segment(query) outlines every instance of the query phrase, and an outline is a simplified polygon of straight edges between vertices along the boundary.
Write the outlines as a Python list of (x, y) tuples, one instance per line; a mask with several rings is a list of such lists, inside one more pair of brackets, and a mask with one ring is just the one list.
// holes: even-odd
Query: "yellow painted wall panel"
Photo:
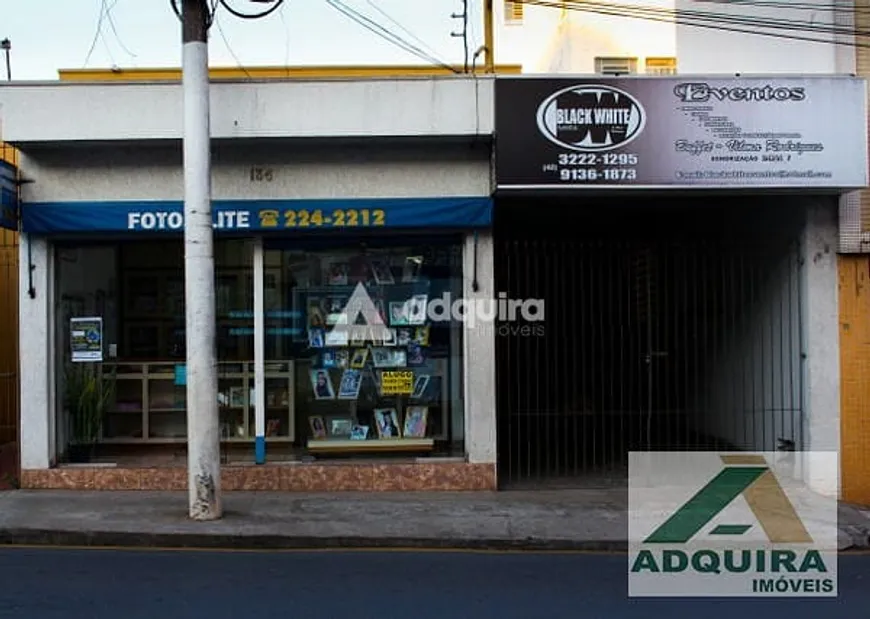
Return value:
[(846, 501), (870, 506), (870, 257), (863, 255), (841, 255), (839, 259), (840, 346), (841, 378), (841, 443), (842, 497)]

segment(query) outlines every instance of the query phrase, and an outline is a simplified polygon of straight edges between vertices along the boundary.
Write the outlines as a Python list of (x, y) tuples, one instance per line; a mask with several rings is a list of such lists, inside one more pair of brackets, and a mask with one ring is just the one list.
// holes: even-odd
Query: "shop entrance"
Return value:
[(543, 299), (545, 306), (544, 322), (532, 328), (517, 322), (501, 321), (496, 339), (500, 483), (507, 486), (584, 487), (623, 485), (627, 474), (627, 453), (632, 450), (750, 450), (799, 449), (802, 441), (801, 328), (799, 237), (803, 214), (799, 205), (790, 209), (786, 198), (771, 199), (667, 199), (620, 202), (613, 200), (574, 202), (505, 199), (495, 205), (495, 289), (513, 299)]

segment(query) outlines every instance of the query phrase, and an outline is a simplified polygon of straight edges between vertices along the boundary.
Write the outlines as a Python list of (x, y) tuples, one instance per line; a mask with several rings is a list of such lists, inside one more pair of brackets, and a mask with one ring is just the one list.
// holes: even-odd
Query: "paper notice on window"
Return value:
[(70, 319), (71, 362), (103, 362), (103, 322), (101, 317), (75, 317)]

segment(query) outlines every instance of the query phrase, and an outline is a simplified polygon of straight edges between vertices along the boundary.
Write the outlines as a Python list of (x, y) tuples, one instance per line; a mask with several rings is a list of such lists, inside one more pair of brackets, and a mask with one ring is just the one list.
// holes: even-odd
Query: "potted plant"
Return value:
[(86, 363), (70, 363), (65, 374), (65, 383), (66, 404), (70, 425), (70, 444), (68, 455), (70, 462), (88, 462), (93, 459), (96, 446), (99, 440), (105, 415), (111, 399), (111, 382), (103, 379), (98, 364)]

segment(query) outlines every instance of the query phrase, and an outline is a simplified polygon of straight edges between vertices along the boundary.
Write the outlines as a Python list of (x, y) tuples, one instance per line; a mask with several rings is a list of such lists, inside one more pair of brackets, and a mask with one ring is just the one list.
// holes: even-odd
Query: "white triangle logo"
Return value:
[[(356, 340), (363, 341), (367, 340), (378, 341), (390, 340), (391, 332), (384, 322), (378, 309), (362, 283), (358, 283), (347, 303), (337, 318), (335, 326), (325, 334), (325, 344), (335, 346), (347, 345), (348, 341)], [(362, 315), (362, 323), (357, 322)]]

